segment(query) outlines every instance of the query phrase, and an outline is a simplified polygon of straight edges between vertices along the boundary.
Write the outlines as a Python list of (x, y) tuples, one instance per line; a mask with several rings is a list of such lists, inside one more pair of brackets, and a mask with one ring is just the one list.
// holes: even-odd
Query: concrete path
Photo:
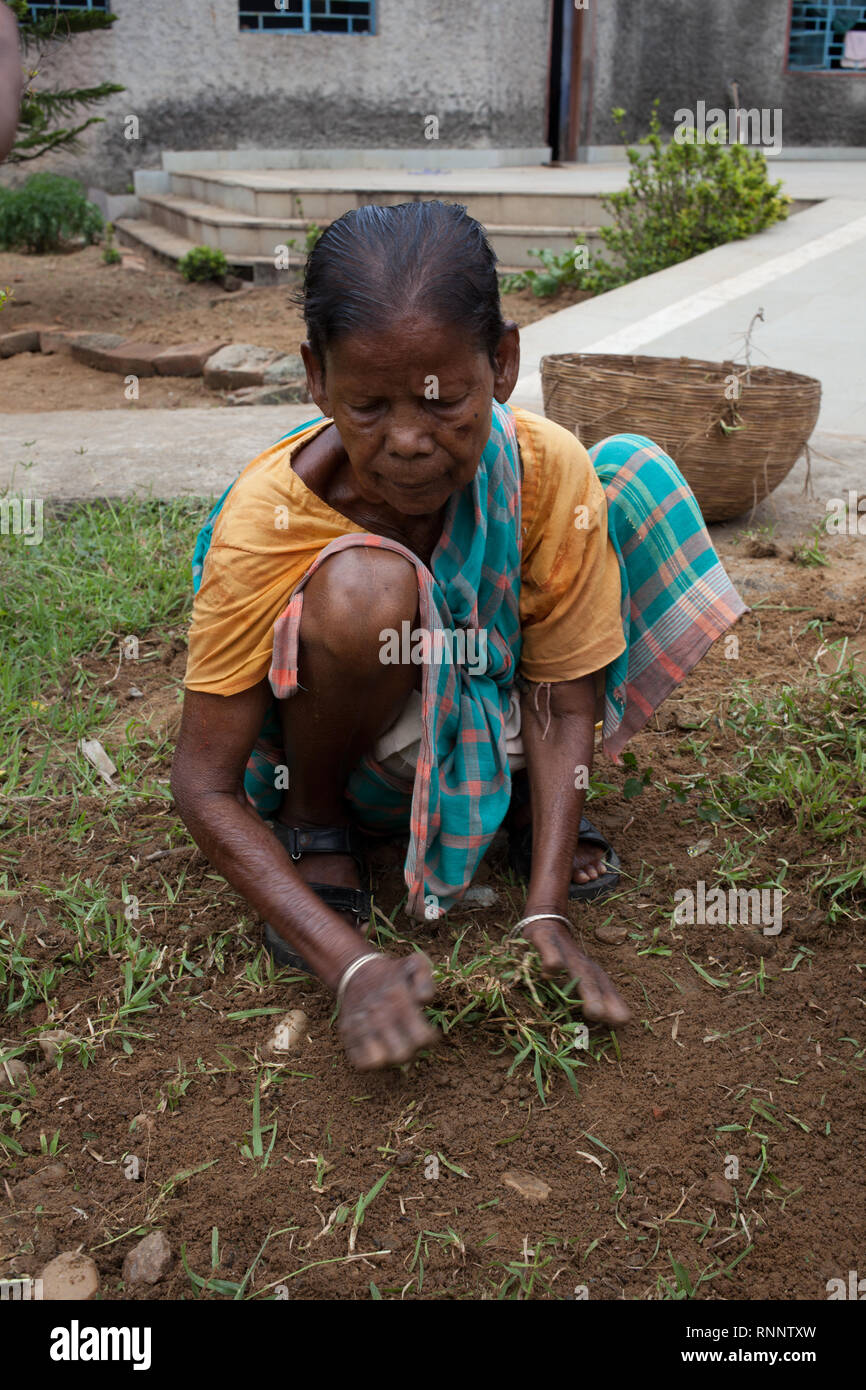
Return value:
[(126, 409), (7, 414), (3, 417), (0, 444), (0, 494), (10, 488), (36, 498), (76, 498), (132, 495), (162, 497), (220, 494), (248, 462), (297, 425), (316, 416), (316, 406), (306, 405), (195, 408), (183, 409), (141, 409), (131, 405)]

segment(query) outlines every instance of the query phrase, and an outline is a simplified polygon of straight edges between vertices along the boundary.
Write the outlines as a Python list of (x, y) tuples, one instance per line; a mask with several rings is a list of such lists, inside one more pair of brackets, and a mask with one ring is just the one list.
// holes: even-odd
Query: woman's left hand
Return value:
[(569, 980), (578, 982), (582, 1011), (587, 1020), (615, 1027), (625, 1023), (631, 1018), (631, 1012), (603, 970), (581, 951), (565, 925), (555, 920), (548, 919), (534, 923), (524, 929), (523, 934), (539, 952), (544, 974), (549, 975), (565, 972)]

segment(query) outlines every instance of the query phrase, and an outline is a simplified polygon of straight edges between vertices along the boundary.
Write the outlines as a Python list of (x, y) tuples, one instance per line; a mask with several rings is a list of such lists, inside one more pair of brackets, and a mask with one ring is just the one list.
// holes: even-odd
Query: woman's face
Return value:
[(500, 343), (495, 367), (464, 330), (413, 312), (380, 330), (359, 332), (343, 337), (327, 350), (325, 364), (319, 362), (306, 343), (302, 347), (310, 394), (321, 411), (335, 421), (361, 495), (370, 503), (384, 504), (405, 516), (422, 516), (436, 513), (454, 492), (466, 486), (474, 476), (490, 432), (493, 397), (504, 404), (514, 387), (519, 369), (519, 340), (517, 326), (509, 323)]

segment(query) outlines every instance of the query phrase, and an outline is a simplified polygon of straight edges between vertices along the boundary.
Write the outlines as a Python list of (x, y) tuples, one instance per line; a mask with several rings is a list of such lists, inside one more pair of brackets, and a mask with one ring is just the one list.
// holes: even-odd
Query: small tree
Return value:
[(72, 150), (78, 148), (82, 132), (105, 118), (92, 115), (77, 123), (65, 124), (78, 108), (92, 105), (126, 89), (117, 83), (104, 82), (90, 88), (70, 89), (33, 89), (32, 80), (39, 76), (43, 57), (52, 51), (50, 46), (69, 41), (75, 34), (110, 29), (117, 15), (95, 10), (58, 10), (42, 18), (33, 18), (27, 0), (7, 0), (18, 20), (20, 37), (26, 54), (35, 49), (35, 62), (28, 70), (29, 81), (22, 100), (18, 138), (8, 157), (8, 163), (28, 162), (57, 149)]

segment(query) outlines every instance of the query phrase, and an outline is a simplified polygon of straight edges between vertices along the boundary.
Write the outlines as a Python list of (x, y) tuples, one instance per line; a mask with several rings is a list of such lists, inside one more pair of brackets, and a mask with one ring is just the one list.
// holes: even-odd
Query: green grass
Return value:
[[(0, 537), (0, 625), (8, 634), (0, 664), (0, 795), (52, 796), (101, 790), (105, 783), (76, 750), (77, 740), (97, 735), (116, 712), (118, 703), (103, 673), (97, 676), (87, 666), (110, 656), (120, 659), (122, 638), (138, 635), (140, 659), (136, 666), (144, 681), (157, 652), (144, 638), (185, 624), (191, 605), (190, 558), (196, 534), (207, 514), (208, 500), (187, 499), (168, 502), (147, 501), (86, 505), (65, 518), (47, 511), (42, 544), (28, 545), (14, 535)], [(122, 745), (109, 751), (118, 767), (118, 785), (129, 790), (141, 779), (133, 708)], [(69, 693), (61, 695), (60, 681), (69, 680)]]
[(840, 916), (860, 917), (866, 896), (866, 860), (863, 829), (866, 818), (866, 678), (860, 669), (845, 659), (844, 647), (838, 650), (838, 667), (828, 674), (818, 670), (808, 685), (790, 685), (764, 697), (751, 686), (740, 690), (729, 708), (728, 723), (737, 733), (739, 749), (735, 770), (723, 773), (711, 783), (710, 801), (718, 808), (721, 827), (733, 826), (760, 840), (770, 811), (810, 842), (804, 864), (806, 887), (833, 920)]
[(440, 1004), (427, 1012), (446, 1036), (461, 1027), (489, 1035), (495, 1050), (511, 1049), (516, 1053), (509, 1068), (509, 1076), (525, 1066), (532, 1074), (541, 1103), (545, 1105), (558, 1075), (565, 1077), (578, 1095), (576, 1069), (587, 1065), (587, 1057), (596, 1060), (606, 1049), (618, 1050), (616, 1035), (605, 1029), (590, 1033), (576, 1009), (576, 993), (540, 976), (536, 952), (523, 940), (493, 942), (489, 938), (464, 961), (460, 958), (468, 927), (459, 936), (448, 959), (434, 969)]

